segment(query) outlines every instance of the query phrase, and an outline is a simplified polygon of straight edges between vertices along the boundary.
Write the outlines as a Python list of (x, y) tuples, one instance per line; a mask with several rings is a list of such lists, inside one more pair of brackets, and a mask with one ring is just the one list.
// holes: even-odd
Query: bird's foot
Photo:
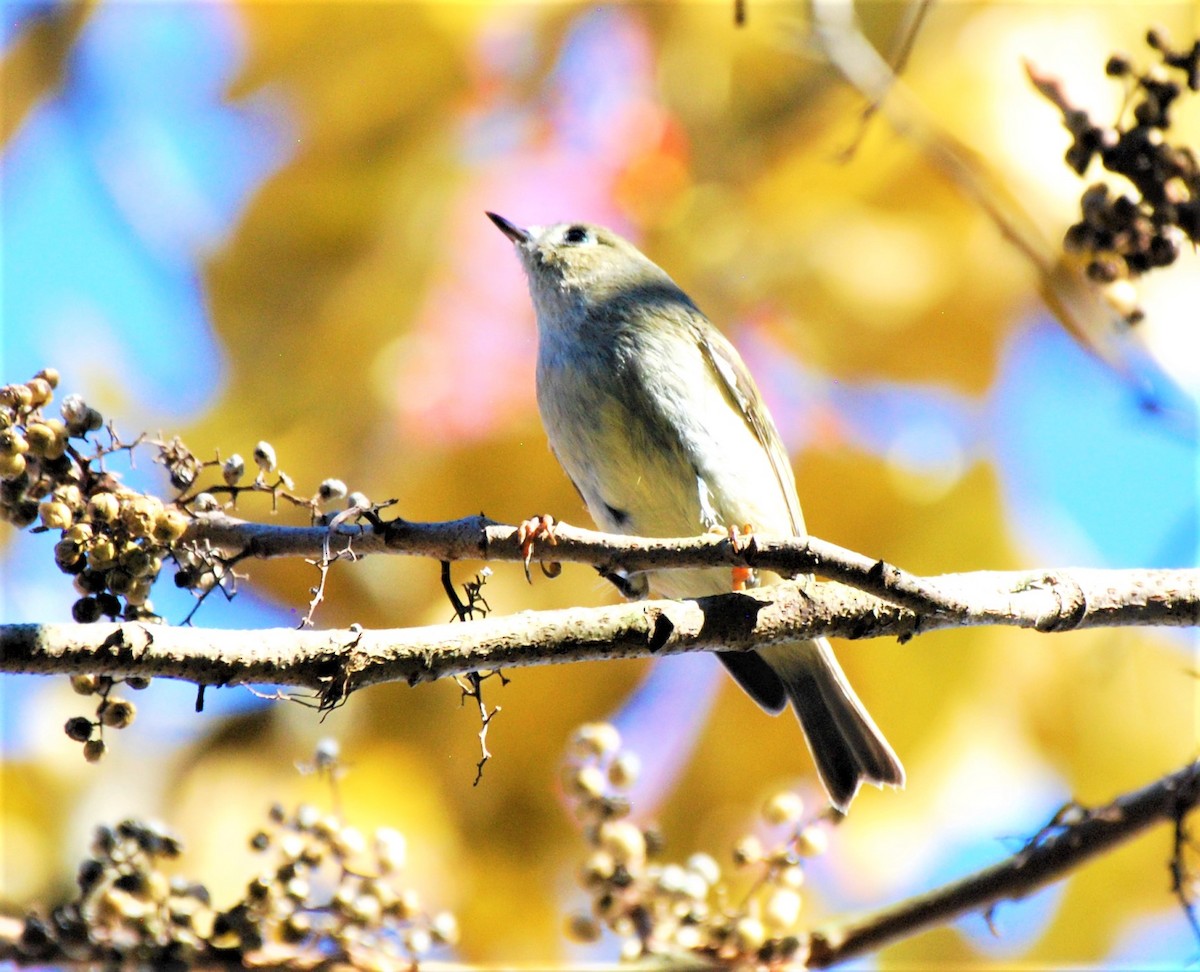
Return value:
[[(517, 530), (517, 540), (523, 556), (523, 565), (527, 582), (531, 583), (530, 566), (536, 541), (544, 540), (551, 545), (557, 544), (554, 519), (549, 513), (522, 521)], [(549, 570), (543, 563), (543, 571), (549, 576), (556, 576), (561, 567), (555, 563)]]

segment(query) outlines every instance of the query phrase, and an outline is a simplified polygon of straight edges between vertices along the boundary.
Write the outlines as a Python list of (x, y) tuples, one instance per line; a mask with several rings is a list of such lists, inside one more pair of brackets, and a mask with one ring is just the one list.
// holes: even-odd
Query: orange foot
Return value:
[[(728, 536), (734, 551), (740, 553), (749, 545), (749, 539), (753, 533), (753, 527), (749, 524), (743, 524), (739, 529), (731, 525), (728, 529)], [(755, 573), (754, 568), (747, 566), (732, 567), (732, 591), (744, 591), (753, 578)]]
[(530, 566), (536, 540), (544, 538), (551, 546), (557, 542), (554, 532), (555, 524), (554, 518), (548, 514), (539, 516), (528, 519), (519, 525), (517, 532), (517, 539), (522, 551), (524, 571), (527, 581), (531, 583)]

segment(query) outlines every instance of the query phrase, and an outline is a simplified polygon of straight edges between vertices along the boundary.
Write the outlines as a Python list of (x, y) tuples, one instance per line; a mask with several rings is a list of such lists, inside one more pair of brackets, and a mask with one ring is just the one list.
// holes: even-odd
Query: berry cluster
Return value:
[(1162, 30), (1151, 29), (1145, 41), (1159, 56), (1159, 62), (1140, 73), (1126, 56), (1118, 54), (1109, 58), (1105, 73), (1126, 83), (1126, 106), (1133, 104), (1131, 117), (1112, 126), (1097, 125), (1087, 113), (1069, 104), (1057, 84), (1033, 75), (1037, 88), (1058, 106), (1073, 141), (1066, 155), (1067, 164), (1082, 177), (1096, 157), (1108, 172), (1125, 177), (1136, 192), (1134, 196), (1112, 190), (1106, 182), (1093, 183), (1081, 197), (1081, 219), (1069, 228), (1064, 239), (1065, 251), (1083, 257), (1089, 277), (1106, 288), (1105, 294), (1131, 325), (1143, 317), (1130, 281), (1147, 272), (1176, 262), (1184, 239), (1200, 244), (1200, 163), (1191, 148), (1167, 144), (1164, 135), (1171, 127), (1171, 109), (1184, 90), (1200, 91), (1200, 40), (1187, 49), (1174, 50)]
[[(202, 461), (177, 438), (162, 442), (141, 436), (129, 444), (121, 441), (111, 424), (79, 395), (66, 395), (55, 414), (52, 409), (60, 374), (46, 367), (26, 383), (0, 386), (0, 518), (20, 529), (58, 533), (53, 556), (59, 569), (72, 578), (77, 595), (71, 614), (77, 623), (94, 623), (103, 619), (160, 623), (149, 596), (165, 565), (175, 564), (174, 585), (192, 591), (197, 599), (192, 614), (215, 589), (231, 597), (235, 590), (237, 556), (229, 556), (188, 534), (197, 517), (219, 512), (236, 501), (245, 492), (269, 493), (274, 509), (280, 499), (308, 511), (313, 522), (322, 521), (321, 507), (335, 500), (345, 500), (350, 512), (371, 509), (370, 501), (360, 493), (350, 494), (342, 480), (326, 479), (312, 497), (295, 495), (290, 477), (279, 469), (275, 451), (269, 442), (258, 442), (252, 456), (257, 473), (249, 480), (241, 455)], [(102, 728), (122, 728), (133, 719), (133, 703), (108, 696), (114, 680), (83, 676), (72, 681), (77, 692), (101, 696), (95, 718), (75, 717), (66, 723), (67, 736), (84, 744), (84, 757), (93, 762), (105, 754)], [(143, 447), (155, 448), (155, 461), (164, 468), (174, 495), (169, 501), (128, 487), (105, 464), (111, 456)], [(145, 680), (124, 679), (131, 688)], [(217, 482), (202, 483), (206, 471)]]
[(73, 690), (80, 695), (95, 695), (99, 697), (96, 708), (95, 718), (76, 716), (68, 719), (64, 727), (65, 733), (70, 739), (83, 744), (83, 756), (89, 762), (98, 762), (108, 750), (102, 735), (104, 728), (123, 729), (131, 724), (136, 714), (136, 708), (133, 702), (112, 694), (114, 688), (121, 683), (134, 690), (141, 690), (149, 687), (150, 679), (141, 677), (129, 677), (122, 679), (88, 674), (72, 676), (71, 683)]
[(250, 838), (250, 848), (271, 858), (261, 874), (250, 882), (243, 898), (224, 911), (213, 907), (206, 887), (164, 873), (164, 865), (181, 857), (181, 842), (156, 825), (127, 819), (115, 828), (98, 827), (90, 854), (78, 870), (79, 897), (44, 916), (32, 912), (19, 922), (0, 919), (0, 960), (26, 965), (70, 962), (130, 968), (155, 968), (173, 972), (201, 966), (316, 968), (350, 967), (381, 972), (410, 972), (432, 951), (457, 943), (458, 923), (450, 912), (427, 913), (414, 889), (395, 884), (405, 866), (406, 842), (402, 835), (388, 827), (377, 830), (370, 845), (359, 829), (303, 803), (291, 815), (277, 804), (270, 809), (268, 825)]
[(0, 959), (16, 959), (20, 964), (60, 962), (104, 963), (116, 966), (187, 970), (205, 952), (215, 917), (205, 887), (164, 873), (161, 865), (180, 857), (181, 842), (156, 824), (127, 820), (114, 827), (102, 826), (95, 831), (90, 857), (82, 862), (77, 874), (78, 899), (54, 909), (48, 917), (29, 914), (12, 940), (0, 935)]
[(430, 915), (423, 908), (417, 891), (394, 884), (405, 866), (407, 842), (398, 831), (382, 827), (375, 832), (370, 848), (362, 832), (331, 814), (323, 814), (315, 807), (304, 803), (289, 815), (280, 804), (270, 808), (269, 826), (251, 837), (252, 849), (274, 856), (269, 866), (249, 884), (243, 901), (216, 917), (211, 945), (233, 957), (251, 952), (268, 953), (281, 962), (307, 967), (313, 962), (348, 963), (353, 967), (378, 970), (409, 969), (436, 947), (455, 945), (458, 937), (457, 921), (449, 911)]
[(826, 845), (826, 832), (816, 823), (802, 821), (803, 806), (799, 796), (785, 791), (768, 800), (762, 811), (763, 823), (780, 837), (767, 848), (759, 835), (749, 834), (739, 841), (733, 853), (733, 867), (750, 878), (750, 888), (736, 900), (716, 860), (706, 853), (693, 854), (684, 865), (656, 861), (662, 842), (656, 831), (640, 827), (628, 819), (631, 808), (625, 792), (636, 780), (639, 765), (634, 754), (622, 751), (619, 732), (609, 724), (583, 725), (574, 738), (565, 781), (591, 850), (581, 873), (581, 883), (593, 900), (591, 914), (575, 914), (568, 919), (567, 933), (578, 942), (594, 941), (605, 926), (622, 938), (622, 957), (632, 960), (648, 954), (688, 951), (737, 967), (775, 968), (803, 961), (807, 950), (805, 938), (795, 931), (802, 903), (799, 890), (804, 882), (803, 859), (822, 853)]
[[(181, 507), (124, 487), (114, 475), (104, 470), (104, 457), (124, 447), (109, 428), (110, 446), (91, 445), (87, 437), (104, 427), (104, 418), (78, 395), (66, 395), (59, 410), (61, 418), (48, 414), (59, 373), (48, 367), (28, 382), (0, 387), (0, 517), (20, 528), (60, 532), (54, 551), (55, 562), (64, 573), (73, 576), (78, 598), (71, 607), (74, 620), (85, 624), (104, 618), (158, 621), (148, 596), (167, 556), (177, 547), (187, 531), (191, 516)], [(86, 448), (95, 448), (92, 455), (83, 454)]]
[[(49, 411), (59, 379), (56, 369), (46, 368), (28, 382), (0, 387), (0, 517), (17, 527), (60, 532), (53, 552), (59, 569), (72, 576), (79, 596), (71, 611), (80, 624), (109, 619), (159, 621), (148, 596), (167, 559), (176, 563), (175, 584), (203, 596), (216, 587), (232, 591), (232, 565), (210, 548), (186, 537), (194, 516), (223, 510), (222, 495), (234, 506), (242, 492), (270, 493), (274, 507), (280, 498), (309, 511), (314, 522), (319, 519), (322, 505), (348, 496), (343, 481), (327, 478), (312, 498), (294, 495), (292, 479), (279, 470), (275, 450), (268, 442), (258, 442), (252, 455), (258, 474), (245, 483), (246, 463), (239, 454), (205, 461), (198, 458), (177, 437), (162, 443), (142, 436), (130, 444), (121, 442), (112, 426), (79, 395), (66, 395), (60, 406), (61, 417), (52, 417)], [(105, 460), (115, 452), (130, 452), (142, 445), (156, 447), (155, 461), (163, 466), (176, 495), (168, 501), (130, 488), (105, 467)], [(200, 489), (199, 479), (207, 469), (219, 470), (221, 481)], [(369, 500), (356, 492), (348, 497), (349, 507), (370, 508)], [(107, 445), (88, 438), (103, 429), (107, 432)]]

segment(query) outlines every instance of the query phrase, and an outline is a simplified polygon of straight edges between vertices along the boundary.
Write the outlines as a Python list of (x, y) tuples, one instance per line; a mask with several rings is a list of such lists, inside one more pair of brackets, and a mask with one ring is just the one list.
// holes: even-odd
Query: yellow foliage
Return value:
[[(519, 219), (541, 220), (549, 203), (576, 199), (617, 217), (729, 333), (760, 317), (771, 339), (824, 380), (912, 382), (947, 390), (976, 405), (994, 379), (999, 355), (1020, 317), (1036, 306), (1036, 274), (980, 209), (918, 148), (876, 116), (852, 160), (837, 160), (858, 135), (862, 101), (801, 46), (802, 21), (780, 4), (750, 2), (747, 29), (733, 28), (731, 3), (628, 5), (601, 10), (646, 58), (627, 137), (581, 151), (557, 129), (585, 117), (587, 91), (562, 108), (573, 75), (557, 61), (592, 5), (239, 3), (247, 54), (228, 97), (282, 103), (295, 139), (286, 162), (262, 184), (204, 270), (204, 291), (226, 366), (218, 403), (183, 436), (201, 456), (269, 439), (302, 491), (333, 475), (410, 519), (449, 519), (481, 511), (512, 522), (546, 510), (571, 523), (587, 523), (581, 504), (545, 446), (532, 395), (533, 329), (516, 260), (482, 217), (485, 204)], [(581, 849), (557, 795), (557, 765), (572, 726), (615, 710), (645, 666), (601, 664), (520, 670), (507, 687), (488, 681), (484, 699), (503, 708), (488, 734), (494, 756), (474, 788), (478, 716), (453, 687), (383, 686), (355, 696), (319, 728), (310, 712), (247, 722), (181, 763), (160, 811), (183, 830), (193, 868), (227, 894), (253, 871), (231, 862), (250, 818), (305, 787), (290, 769), (318, 730), (339, 735), (350, 772), (343, 786), (347, 817), (365, 828), (385, 823), (406, 830), (431, 896), (458, 911), (470, 962), (562, 961), (559, 911)], [(831, 853), (852, 862), (863, 907), (898, 892), (892, 859), (904, 844), (935, 846), (953, 826), (944, 801), (969, 814), (971, 761), (991, 760), (994, 781), (1055, 779), (1085, 800), (1102, 801), (1192, 756), (1194, 690), (1175, 647), (1143, 634), (1056, 636), (982, 629), (923, 637), (906, 646), (877, 642), (837, 645), (847, 672), (908, 765), (908, 792), (862, 795)], [(1027, 169), (1057, 173), (1065, 142), (1054, 111), (1028, 89), (1016, 60), (1025, 37), (1065, 39), (1045, 68), (1098, 75), (1107, 50), (1130, 46), (1154, 17), (1190, 30), (1176, 7), (934, 3), (904, 79), (938, 119), (989, 160), (1053, 238), (1068, 221), (1072, 179), (1030, 183)], [(947, 470), (911, 471), (849, 443), (834, 421), (794, 459), (809, 525), (818, 535), (922, 573), (1020, 566), (990, 461), (972, 456)], [(722, 851), (771, 788), (811, 775), (799, 732), (789, 716), (773, 721), (726, 685), (661, 819), (673, 849)], [(1046, 933), (1021, 962), (1097, 961), (1125, 921), (1166, 908), (1166, 842), (1155, 836), (1110, 857), (1074, 878)], [(448, 620), (435, 562), (379, 558), (333, 569), (320, 625), (402, 626)], [(616, 597), (584, 567), (527, 586), (515, 565), (500, 565), (484, 592), (496, 612), (600, 603)], [(949, 928), (892, 948), (880, 967), (987, 965), (991, 961)], [(291, 607), (304, 604), (316, 573), (304, 563), (251, 564), (251, 587)], [(25, 769), (8, 765), (3, 827), (11, 837), (33, 827)], [(900, 5), (862, 4), (869, 36), (886, 48)], [(1077, 30), (1086, 33), (1088, 62), (1070, 57)], [(928, 861), (918, 851), (897, 873), (919, 875)], [(201, 620), (222, 624), (215, 599)], [(481, 565), (455, 566), (460, 584)], [(451, 399), (468, 402), (443, 422)]]

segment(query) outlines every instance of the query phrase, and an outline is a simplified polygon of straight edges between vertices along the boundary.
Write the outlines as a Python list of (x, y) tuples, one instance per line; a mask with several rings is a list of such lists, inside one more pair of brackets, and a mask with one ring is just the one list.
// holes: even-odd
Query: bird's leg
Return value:
[[(749, 546), (754, 531), (752, 525), (747, 523), (738, 528), (730, 524), (728, 530), (728, 537), (735, 552), (740, 553)], [(732, 591), (741, 591), (749, 587), (757, 586), (757, 581), (755, 569), (748, 566), (737, 566), (732, 569)]]
[[(557, 542), (554, 532), (555, 522), (553, 517), (547, 513), (523, 521), (517, 528), (517, 540), (523, 555), (523, 565), (527, 582), (531, 583), (530, 566), (536, 540), (543, 539), (552, 546)], [(556, 576), (557, 570), (553, 573), (547, 572), (548, 576)]]
[[(750, 524), (744, 524), (740, 528), (732, 525), (725, 527), (714, 525), (708, 528), (707, 533), (727, 537), (735, 553), (740, 553), (748, 547), (754, 530)], [(732, 568), (732, 591), (743, 591), (748, 587), (757, 587), (756, 570), (748, 566), (737, 566)]]

